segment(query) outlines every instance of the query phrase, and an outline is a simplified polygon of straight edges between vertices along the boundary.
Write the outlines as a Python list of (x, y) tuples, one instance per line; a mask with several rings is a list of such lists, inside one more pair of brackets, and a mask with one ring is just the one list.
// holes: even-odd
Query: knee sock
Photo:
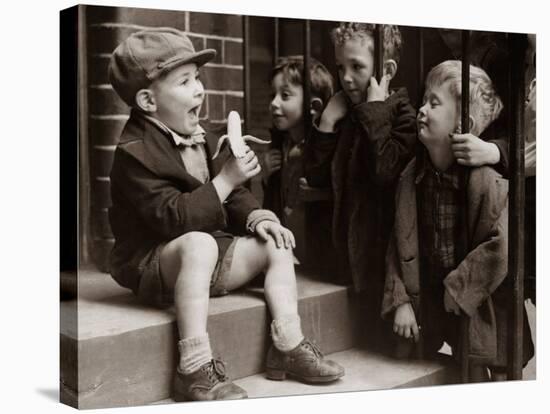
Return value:
[(304, 338), (301, 328), (301, 324), (299, 314), (289, 315), (273, 320), (271, 326), (271, 333), (274, 346), (279, 350), (283, 352), (287, 352), (297, 347)]
[(212, 358), (212, 354), (208, 334), (201, 336), (182, 339), (178, 342), (178, 346), (180, 355), (180, 361), (178, 367), (179, 372), (185, 375), (191, 374), (199, 369), (203, 365), (209, 362)]

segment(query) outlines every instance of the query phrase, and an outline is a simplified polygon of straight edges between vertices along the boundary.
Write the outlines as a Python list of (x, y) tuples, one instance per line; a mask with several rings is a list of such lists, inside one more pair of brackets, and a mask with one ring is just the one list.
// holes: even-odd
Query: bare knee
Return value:
[(291, 300), (295, 299), (296, 291), (296, 278), (295, 274), (292, 249), (287, 249), (283, 247), (277, 248), (276, 243), (271, 240), (264, 244), (267, 258), (266, 273), (266, 278), (264, 284), (266, 295), (272, 299), (282, 291), (286, 292), (285, 295), (289, 295), (287, 299)]
[(171, 241), (163, 248), (160, 259), (161, 276), (168, 290), (177, 289), (177, 286), (188, 288), (190, 286), (198, 287), (202, 290), (208, 288), (211, 275), (217, 261), (218, 253), (217, 243), (212, 236), (206, 233), (198, 232), (189, 232)]
[(278, 248), (273, 240), (270, 239), (265, 245), (266, 252), (267, 266), (282, 265), (293, 265), (293, 253), (292, 249), (282, 247)]
[(202, 232), (189, 232), (173, 240), (169, 244), (170, 250), (181, 260), (183, 266), (190, 265), (201, 265), (212, 266), (217, 262), (218, 256), (218, 247), (216, 241), (210, 234)]

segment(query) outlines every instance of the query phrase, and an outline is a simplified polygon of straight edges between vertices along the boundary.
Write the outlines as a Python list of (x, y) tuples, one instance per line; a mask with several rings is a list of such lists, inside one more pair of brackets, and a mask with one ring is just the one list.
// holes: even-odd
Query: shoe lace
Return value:
[(228, 378), (226, 374), (225, 365), (221, 360), (217, 359), (212, 359), (209, 363), (204, 366), (204, 370), (208, 376), (210, 382), (215, 385), (217, 383), (226, 381)]
[(316, 357), (321, 358), (319, 359), (323, 358), (323, 354), (315, 343), (308, 340), (307, 339), (304, 343), (304, 347), (309, 349), (314, 353)]

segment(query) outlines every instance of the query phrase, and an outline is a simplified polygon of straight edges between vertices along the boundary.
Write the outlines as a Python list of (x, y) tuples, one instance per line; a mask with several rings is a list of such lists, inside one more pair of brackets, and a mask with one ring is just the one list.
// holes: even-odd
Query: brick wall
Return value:
[(237, 110), (243, 115), (243, 70), (242, 53), (243, 41), (241, 16), (216, 14), (131, 8), (122, 8), (87, 6), (86, 11), (87, 34), (86, 32), (88, 96), (89, 113), (88, 118), (89, 152), (91, 185), (90, 206), (90, 255), (97, 266), (102, 270), (108, 270), (107, 262), (109, 252), (114, 242), (108, 219), (108, 209), (111, 203), (109, 177), (115, 148), (120, 134), (129, 114), (129, 109), (118, 97), (108, 82), (107, 69), (110, 55), (117, 45), (133, 32), (149, 27), (167, 26), (174, 27), (187, 33), (197, 49), (208, 48), (215, 48), (219, 54), (214, 60), (205, 65), (201, 74), (206, 90), (206, 97), (201, 114), (202, 122), (222, 126), (226, 121), (226, 115), (229, 110)]

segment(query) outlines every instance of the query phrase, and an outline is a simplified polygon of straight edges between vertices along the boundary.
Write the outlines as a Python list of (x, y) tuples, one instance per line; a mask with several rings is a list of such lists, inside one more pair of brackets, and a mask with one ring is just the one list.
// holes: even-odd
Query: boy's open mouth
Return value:
[(201, 106), (202, 105), (197, 105), (197, 106), (190, 109), (189, 112), (191, 114), (197, 117), (198, 117), (200, 112)]

